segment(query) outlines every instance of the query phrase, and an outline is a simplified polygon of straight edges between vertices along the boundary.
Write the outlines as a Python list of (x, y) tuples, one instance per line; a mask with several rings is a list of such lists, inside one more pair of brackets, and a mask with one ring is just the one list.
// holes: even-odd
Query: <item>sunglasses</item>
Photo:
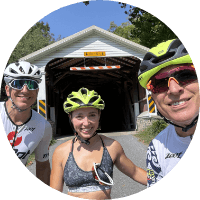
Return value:
[(172, 80), (176, 81), (175, 82), (181, 86), (188, 84), (197, 80), (197, 77), (194, 66), (192, 65), (188, 66), (181, 66), (166, 72), (156, 75), (150, 79), (150, 80), (147, 85), (147, 89), (154, 93), (160, 93), (168, 91), (171, 79)]
[(17, 90), (22, 90), (25, 84), (26, 86), (27, 84), (28, 89), (31, 90), (35, 90), (39, 88), (39, 86), (37, 82), (37, 81), (29, 79), (15, 79), (13, 80), (9, 83), (9, 85), (10, 87)]
[[(96, 178), (94, 179), (100, 183), (98, 184), (105, 185), (112, 185), (114, 184), (112, 178), (101, 168), (100, 167), (100, 163), (94, 163), (94, 166), (92, 167), (93, 177)], [(110, 182), (106, 182), (102, 180), (99, 176), (100, 173), (103, 178), (103, 176)]]

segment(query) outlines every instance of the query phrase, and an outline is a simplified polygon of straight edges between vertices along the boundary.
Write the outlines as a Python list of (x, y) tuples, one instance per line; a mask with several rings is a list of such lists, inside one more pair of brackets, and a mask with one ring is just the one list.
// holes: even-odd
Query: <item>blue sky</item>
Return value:
[(82, 2), (70, 5), (59, 9), (49, 14), (39, 21), (48, 22), (50, 27), (50, 32), (54, 34), (55, 40), (61, 34), (61, 38), (66, 37), (83, 30), (93, 25), (95, 25), (105, 30), (109, 29), (110, 23), (112, 21), (119, 26), (124, 22), (128, 22), (128, 15), (124, 14), (125, 9), (120, 7), (120, 3), (119, 5), (118, 2), (105, 1), (102, 0), (90, 1), (90, 4), (86, 6)]

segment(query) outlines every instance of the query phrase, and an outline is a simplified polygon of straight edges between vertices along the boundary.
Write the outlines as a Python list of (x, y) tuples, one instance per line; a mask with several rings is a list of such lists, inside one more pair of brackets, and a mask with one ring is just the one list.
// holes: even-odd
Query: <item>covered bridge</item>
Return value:
[(97, 91), (105, 102), (105, 108), (102, 112), (100, 123), (102, 132), (124, 131), (131, 130), (135, 130), (137, 116), (141, 113), (148, 110), (148, 102), (146, 96), (146, 91), (138, 84), (137, 75), (140, 63), (146, 53), (150, 49), (135, 43), (95, 26), (90, 27), (71, 36), (65, 38), (48, 46), (19, 59), (27, 61), (39, 67), (44, 73), (38, 96), (38, 112), (54, 124), (55, 126), (54, 134), (57, 136), (64, 135), (71, 135), (72, 131), (70, 127), (67, 114), (63, 110), (63, 103), (68, 95), (71, 91), (76, 91), (82, 87)]

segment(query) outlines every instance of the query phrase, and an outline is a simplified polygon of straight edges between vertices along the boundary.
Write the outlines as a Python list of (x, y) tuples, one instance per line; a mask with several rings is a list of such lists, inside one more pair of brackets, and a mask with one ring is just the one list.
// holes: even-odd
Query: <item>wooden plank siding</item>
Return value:
[(74, 44), (67, 46), (52, 52), (51, 53), (40, 58), (41, 59), (33, 60), (29, 59), (29, 62), (38, 66), (39, 67), (44, 67), (50, 61), (55, 58), (67, 57), (70, 58), (70, 57), (75, 58), (83, 58), (84, 56), (84, 52), (97, 51), (105, 51), (106, 53), (106, 57), (113, 57), (134, 56), (140, 59), (144, 56), (140, 51), (139, 53), (136, 49), (135, 51), (131, 49), (121, 45), (100, 36), (96, 35), (90, 35), (92, 36), (83, 39)]

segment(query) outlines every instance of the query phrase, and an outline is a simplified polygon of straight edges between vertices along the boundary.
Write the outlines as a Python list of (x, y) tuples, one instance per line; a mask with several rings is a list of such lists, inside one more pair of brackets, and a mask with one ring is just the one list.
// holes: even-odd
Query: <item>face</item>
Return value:
[(36, 101), (38, 92), (39, 89), (35, 90), (28, 90), (27, 85), (24, 85), (23, 89), (22, 90), (18, 90), (11, 88), (7, 85), (6, 84), (5, 88), (7, 96), (11, 96), (11, 97), (13, 101), (16, 105), (18, 108), (23, 109), (29, 108), (32, 104)]
[[(180, 85), (172, 78), (169, 82), (169, 88), (167, 91), (159, 93), (152, 93), (152, 98), (153, 98), (160, 113), (168, 119), (177, 124), (181, 126), (187, 125), (191, 123), (194, 118), (198, 115), (199, 111), (200, 100), (199, 89), (198, 81), (197, 80), (191, 83), (182, 86)], [(175, 66), (170, 66), (165, 68), (161, 70), (158, 74), (166, 72), (173, 69), (177, 67), (177, 65)]]
[(76, 110), (72, 112), (72, 116), (70, 118), (74, 127), (75, 131), (77, 132), (79, 136), (86, 139), (91, 137), (97, 129), (99, 124), (100, 114), (98, 110), (98, 109), (90, 107), (86, 107), (88, 108), (81, 108)]

